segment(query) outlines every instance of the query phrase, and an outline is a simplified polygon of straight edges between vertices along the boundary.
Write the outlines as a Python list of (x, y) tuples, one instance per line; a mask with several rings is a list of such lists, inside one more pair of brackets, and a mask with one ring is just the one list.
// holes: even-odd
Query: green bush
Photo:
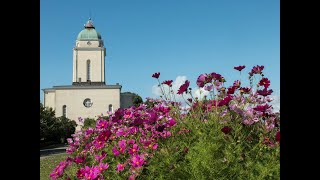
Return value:
[(89, 127), (94, 128), (96, 125), (96, 120), (91, 118), (86, 118), (84, 121), (82, 128), (83, 129), (88, 129)]

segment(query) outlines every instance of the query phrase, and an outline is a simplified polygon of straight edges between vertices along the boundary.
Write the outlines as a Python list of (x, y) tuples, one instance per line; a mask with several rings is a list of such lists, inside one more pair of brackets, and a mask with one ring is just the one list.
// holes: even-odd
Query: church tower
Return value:
[(104, 46), (103, 41), (99, 32), (97, 32), (92, 21), (90, 17), (85, 25), (83, 30), (77, 35), (76, 45), (73, 50), (73, 85), (105, 85), (105, 65), (106, 49)]
[[(72, 85), (61, 85), (43, 89), (44, 93), (44, 106), (54, 108), (56, 117), (63, 116), (75, 121), (78, 124), (77, 129), (81, 128), (78, 117), (87, 118), (92, 118), (96, 119), (101, 115), (105, 115), (110, 112), (113, 112), (121, 107), (121, 90), (122, 86), (117, 83), (114, 85), (108, 84), (107, 86), (105, 79), (105, 65), (106, 49), (100, 34), (95, 28), (91, 19), (89, 19), (77, 37), (75, 46), (73, 49), (73, 65), (72, 69), (73, 73), (72, 81)], [(126, 101), (125, 97), (122, 101)]]

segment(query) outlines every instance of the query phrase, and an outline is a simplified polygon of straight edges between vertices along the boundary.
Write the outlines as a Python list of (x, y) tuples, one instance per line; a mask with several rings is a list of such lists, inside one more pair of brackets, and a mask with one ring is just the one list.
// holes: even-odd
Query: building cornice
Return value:
[(81, 51), (101, 51), (101, 50), (105, 51), (107, 49), (104, 47), (74, 47), (74, 50)]

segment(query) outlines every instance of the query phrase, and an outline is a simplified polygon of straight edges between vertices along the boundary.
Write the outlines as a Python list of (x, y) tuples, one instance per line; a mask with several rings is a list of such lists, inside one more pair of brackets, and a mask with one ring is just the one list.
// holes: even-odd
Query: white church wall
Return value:
[(47, 107), (52, 107), (54, 111), (55, 109), (55, 91), (46, 91), (48, 92), (44, 93), (44, 106)]
[[(93, 118), (97, 118), (100, 114), (106, 115), (110, 104), (112, 104), (114, 110), (120, 108), (120, 89), (56, 89), (56, 117), (62, 116), (62, 109), (63, 105), (67, 105), (67, 112), (66, 114), (67, 118), (74, 120), (79, 124), (78, 117), (87, 118), (85, 117)], [(90, 98), (93, 104), (90, 108), (85, 107), (83, 103), (86, 98)]]

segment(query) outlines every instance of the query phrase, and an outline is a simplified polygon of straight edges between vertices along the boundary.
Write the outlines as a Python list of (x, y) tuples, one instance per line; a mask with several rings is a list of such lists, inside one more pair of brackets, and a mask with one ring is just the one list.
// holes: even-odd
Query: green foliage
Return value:
[[(150, 161), (141, 174), (137, 179), (195, 179), (199, 180), (212, 179), (280, 179), (280, 147), (278, 143), (274, 147), (270, 147), (262, 143), (264, 135), (263, 131), (259, 131), (258, 126), (244, 126), (239, 123), (240, 119), (235, 119), (232, 124), (232, 133), (228, 134), (221, 133), (221, 129), (225, 126), (222, 123), (223, 119), (218, 115), (213, 112), (209, 113), (205, 119), (201, 120), (201, 116), (202, 112), (199, 110), (188, 114), (183, 123), (179, 123), (174, 129), (177, 130), (172, 133), (173, 137), (162, 141), (159, 147), (163, 147)], [(177, 131), (185, 128), (190, 129), (190, 133), (180, 134)], [(253, 139), (248, 141), (248, 136)]]
[(71, 137), (71, 134), (73, 134), (77, 125), (76, 122), (65, 117), (55, 117), (55, 111), (50, 108), (44, 107), (42, 103), (40, 103), (40, 144), (48, 144), (48, 142), (52, 142), (49, 144), (56, 143), (63, 143), (65, 142), (67, 138)]
[(141, 97), (139, 95), (135, 94), (134, 93), (133, 102), (134, 106), (138, 107), (142, 102), (143, 104), (143, 101)]
[(88, 129), (89, 127), (94, 128), (96, 125), (96, 120), (91, 118), (86, 118), (84, 121), (84, 125), (83, 123), (82, 129)]

